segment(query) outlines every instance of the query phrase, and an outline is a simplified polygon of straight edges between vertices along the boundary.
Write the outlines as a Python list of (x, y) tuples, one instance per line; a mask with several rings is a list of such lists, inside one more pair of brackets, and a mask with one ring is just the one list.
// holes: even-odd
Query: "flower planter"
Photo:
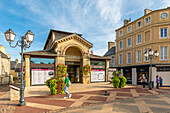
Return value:
[(61, 92), (62, 82), (58, 82), (57, 85), (57, 90), (58, 88), (57, 94), (60, 94)]

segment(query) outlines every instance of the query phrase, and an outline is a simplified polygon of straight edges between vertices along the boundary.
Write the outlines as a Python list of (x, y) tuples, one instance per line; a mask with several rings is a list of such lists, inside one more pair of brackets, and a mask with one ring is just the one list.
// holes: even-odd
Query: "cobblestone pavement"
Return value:
[[(27, 105), (22, 107), (18, 106), (17, 105), (15, 112), (13, 113), (30, 113), (49, 112), (77, 112), (75, 113), (82, 112), (90, 112), (88, 113), (95, 112), (118, 112), (121, 108), (122, 112), (129, 112), (129, 111), (133, 113), (142, 112), (155, 112), (161, 110), (169, 112), (170, 100), (169, 95), (164, 93), (169, 93), (170, 89), (154, 89), (152, 90), (144, 89), (136, 87), (131, 87), (133, 88), (110, 89), (108, 90), (109, 96), (105, 96), (105, 91), (103, 90), (96, 91), (82, 92), (72, 93), (72, 98), (68, 99), (64, 99), (62, 98), (66, 95), (41, 96), (31, 97), (25, 97)], [(87, 106), (97, 104), (97, 106), (87, 108), (77, 109), (83, 106)], [(72, 111), (68, 111), (72, 109), (75, 109)], [(160, 95), (160, 94), (164, 94), (165, 95)], [(116, 101), (120, 101), (121, 102), (116, 102)], [(112, 102), (112, 104), (108, 103)], [(141, 97), (143, 98), (138, 98)], [(104, 103), (106, 104), (101, 104)], [(161, 107), (158, 106), (160, 105)]]
[(118, 113), (116, 112), (121, 113), (170, 113), (170, 94), (162, 94), (160, 95), (152, 95), (139, 97), (135, 98), (127, 99), (123, 99), (116, 102), (112, 102), (97, 104), (88, 106), (75, 109), (69, 109), (66, 111), (62, 111), (52, 112), (55, 113)]
[(13, 113), (15, 111), (15, 107), (18, 103), (18, 101), (10, 101), (10, 97), (9, 86), (7, 85), (3, 85), (5, 86), (0, 86), (0, 113)]

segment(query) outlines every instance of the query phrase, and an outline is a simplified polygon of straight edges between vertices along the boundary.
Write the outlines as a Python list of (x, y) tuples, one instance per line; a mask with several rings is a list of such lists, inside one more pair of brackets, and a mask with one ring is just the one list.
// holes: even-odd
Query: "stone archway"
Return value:
[(69, 75), (69, 80), (70, 78), (71, 82), (75, 83), (79, 83), (83, 82), (82, 77), (83, 76), (82, 71), (82, 64), (83, 54), (80, 48), (75, 46), (69, 46), (65, 51), (65, 64), (68, 65), (67, 71)]

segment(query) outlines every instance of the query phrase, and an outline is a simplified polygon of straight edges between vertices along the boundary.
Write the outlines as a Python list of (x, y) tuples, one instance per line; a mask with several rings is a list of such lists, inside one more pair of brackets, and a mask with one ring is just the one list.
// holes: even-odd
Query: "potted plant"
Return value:
[(88, 63), (87, 65), (83, 66), (83, 71), (84, 75), (88, 75), (86, 74), (91, 73), (91, 67)]
[(121, 71), (114, 71), (113, 74), (114, 78), (113, 76), (112, 81), (114, 88), (118, 88), (119, 86), (119, 88), (124, 87), (127, 81), (127, 79), (123, 76), (119, 76), (122, 74)]
[(56, 78), (53, 77), (53, 78), (47, 80), (46, 83), (46, 84), (49, 88), (52, 95), (57, 94), (57, 82)]
[(57, 85), (58, 83), (58, 94), (63, 94), (64, 92), (64, 79), (63, 78), (64, 76), (67, 72), (67, 65), (63, 64), (58, 64), (56, 68), (57, 73), (56, 78), (58, 80)]

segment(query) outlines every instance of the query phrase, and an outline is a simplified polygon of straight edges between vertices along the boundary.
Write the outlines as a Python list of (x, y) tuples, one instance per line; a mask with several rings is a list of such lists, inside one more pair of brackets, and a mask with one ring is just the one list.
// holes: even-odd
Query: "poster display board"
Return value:
[(52, 69), (33, 69), (31, 70), (32, 80), (32, 85), (45, 84), (46, 80), (52, 78), (54, 75), (54, 70)]
[(91, 72), (91, 82), (94, 82), (105, 81), (105, 70), (103, 69), (92, 69)]

